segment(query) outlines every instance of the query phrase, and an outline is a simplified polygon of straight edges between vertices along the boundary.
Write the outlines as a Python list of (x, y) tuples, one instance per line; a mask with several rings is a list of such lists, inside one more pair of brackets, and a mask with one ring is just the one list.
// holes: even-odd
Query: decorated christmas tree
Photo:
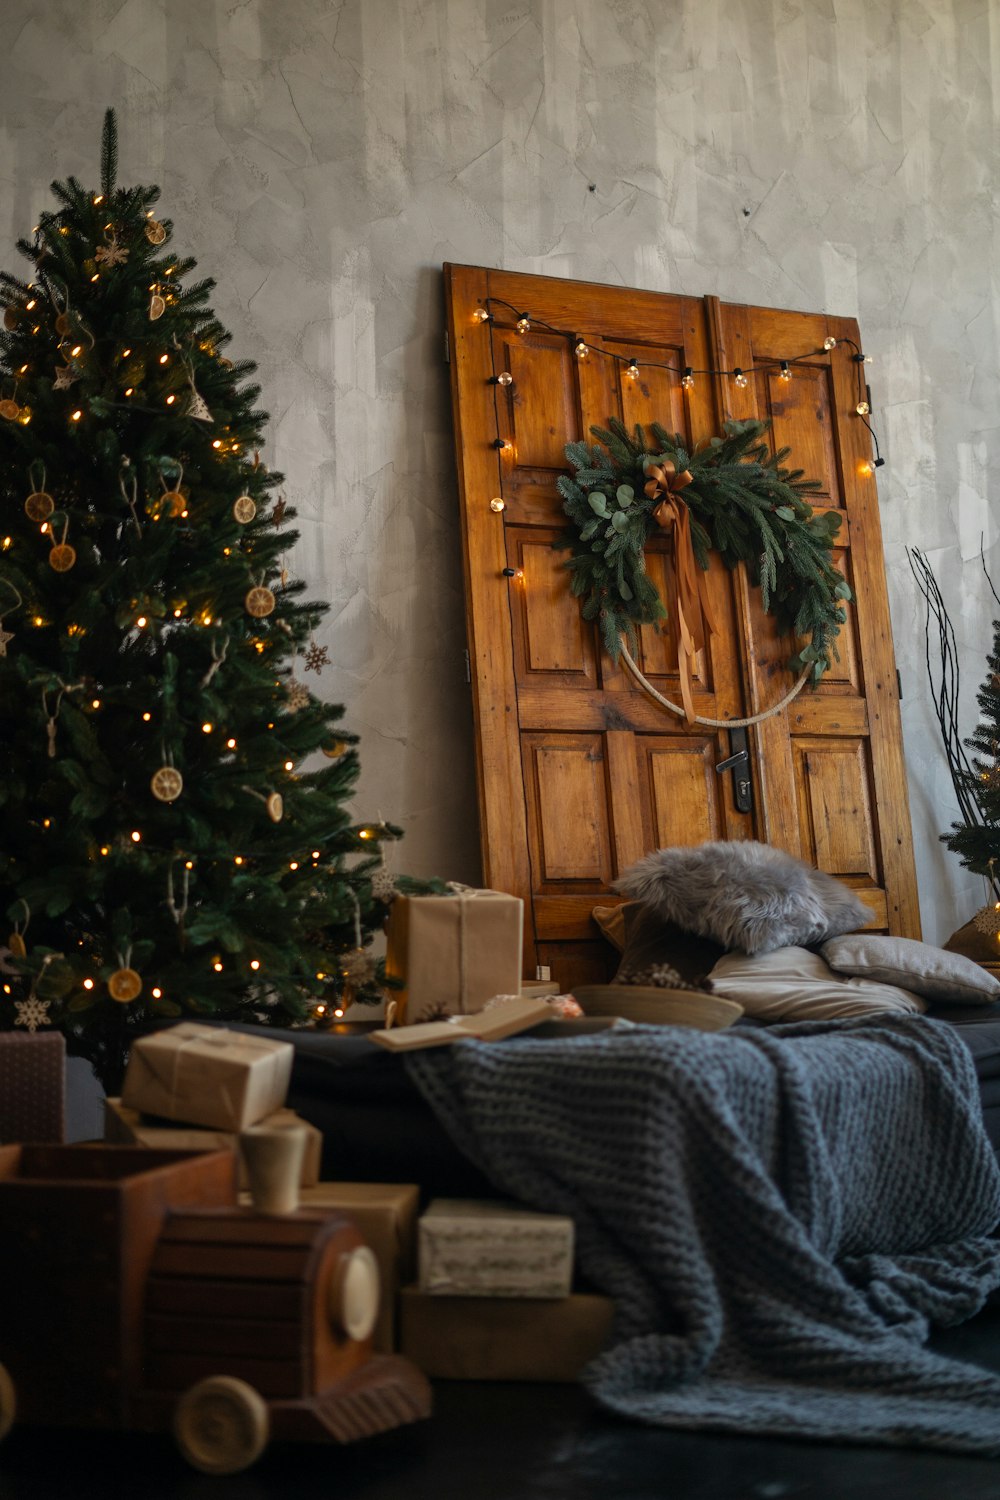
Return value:
[(302, 599), (305, 585), (290, 579), (285, 560), (296, 539), (280, 481), (259, 459), (266, 423), (251, 363), (226, 357), (230, 337), (207, 305), (214, 282), (193, 277), (195, 262), (174, 248), (172, 224), (157, 214), (158, 188), (116, 186), (116, 123), (110, 110), (105, 120), (100, 191), (87, 191), (73, 178), (52, 185), (57, 205), (18, 246), (32, 266), (26, 279), (0, 275), (4, 331), (0, 337), (0, 914), (0, 1027), (57, 1025), (111, 1087), (118, 1082), (131, 1033), (155, 1017), (222, 1018), (286, 1025), (380, 998), (381, 971), (368, 945), (393, 893), (379, 845), (399, 829), (353, 820), (346, 805), (360, 770), (353, 737), (340, 729), (341, 708), (318, 701), (299, 673), (322, 668), (326, 652), (312, 640), (325, 606)]
[[(971, 764), (964, 758), (964, 768), (957, 773), (967, 794), (963, 804), (965, 822), (955, 824), (943, 840), (967, 868), (986, 877), (996, 895), (1000, 874), (1000, 622), (994, 621), (993, 651), (987, 656), (988, 674), (977, 695), (981, 717), (974, 734), (964, 742), (971, 752)], [(1000, 905), (990, 903), (977, 918), (977, 925), (991, 936), (1000, 935)]]

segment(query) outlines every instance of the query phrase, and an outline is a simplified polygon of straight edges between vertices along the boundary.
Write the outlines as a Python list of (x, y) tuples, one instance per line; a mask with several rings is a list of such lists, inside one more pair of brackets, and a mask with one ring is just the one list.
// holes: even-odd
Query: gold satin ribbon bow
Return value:
[(671, 610), (678, 648), (678, 664), (682, 700), (687, 722), (693, 724), (695, 717), (691, 683), (693, 660), (698, 652), (704, 650), (707, 632), (717, 633), (718, 629), (709, 598), (706, 572), (698, 565), (691, 536), (691, 512), (680, 492), (694, 480), (689, 470), (678, 472), (672, 461), (666, 460), (661, 464), (648, 465), (645, 493), (649, 498), (664, 496), (651, 514), (661, 528), (673, 532), (676, 584)]

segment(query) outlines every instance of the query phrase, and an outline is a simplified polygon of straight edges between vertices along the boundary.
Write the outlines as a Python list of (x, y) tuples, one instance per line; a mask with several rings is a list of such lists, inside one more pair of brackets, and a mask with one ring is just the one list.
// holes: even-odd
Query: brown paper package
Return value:
[(601, 1352), (610, 1338), (614, 1302), (599, 1295), (577, 1294), (551, 1301), (504, 1301), (488, 1298), (453, 1298), (421, 1293), (415, 1285), (403, 1289), (400, 1301), (400, 1351), (433, 1379), (571, 1382), (577, 1380), (584, 1366)]
[(294, 1050), (291, 1044), (195, 1023), (182, 1023), (133, 1042), (121, 1098), (126, 1105), (144, 1113), (184, 1123), (237, 1132), (255, 1124), (284, 1105), (290, 1081)]
[(397, 1003), (396, 1024), (410, 1024), (478, 1011), (495, 995), (520, 993), (522, 965), (523, 900), (494, 891), (476, 891), (450, 896), (396, 897), (390, 912), (386, 961), (386, 976), (401, 982), (402, 988), (392, 992)]

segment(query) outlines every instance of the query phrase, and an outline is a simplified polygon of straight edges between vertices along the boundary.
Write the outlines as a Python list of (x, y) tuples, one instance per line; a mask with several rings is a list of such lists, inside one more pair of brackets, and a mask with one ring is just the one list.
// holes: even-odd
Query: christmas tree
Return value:
[[(948, 847), (960, 856), (962, 864), (977, 874), (985, 876), (996, 894), (1000, 863), (1000, 620), (994, 622), (994, 638), (992, 651), (987, 658), (989, 672), (976, 697), (982, 716), (974, 734), (964, 742), (972, 753), (971, 764), (957, 774), (967, 794), (964, 805), (965, 822), (953, 824), (951, 833), (943, 836)], [(989, 906), (984, 913), (983, 930), (994, 936), (1000, 923), (997, 914), (1000, 907)]]
[(0, 275), (4, 312), (0, 354), (0, 910), (10, 922), (5, 955), (0, 927), (0, 1027), (57, 1025), (110, 1089), (117, 1085), (134, 1028), (154, 1017), (221, 1018), (286, 1025), (380, 997), (381, 970), (367, 946), (393, 895), (379, 845), (401, 831), (383, 822), (356, 824), (345, 806), (359, 772), (355, 738), (338, 727), (343, 709), (318, 701), (296, 671), (321, 668), (326, 651), (311, 640), (326, 606), (302, 599), (305, 585), (289, 579), (285, 559), (296, 538), (277, 474), (258, 459), (268, 416), (256, 406), (255, 364), (226, 357), (230, 336), (207, 307), (213, 281), (193, 277), (195, 262), (172, 248), (172, 223), (156, 215), (157, 187), (116, 187), (116, 120), (105, 118), (100, 192), (87, 191), (73, 178), (52, 185), (57, 205), (17, 247), (33, 265), (28, 279)]

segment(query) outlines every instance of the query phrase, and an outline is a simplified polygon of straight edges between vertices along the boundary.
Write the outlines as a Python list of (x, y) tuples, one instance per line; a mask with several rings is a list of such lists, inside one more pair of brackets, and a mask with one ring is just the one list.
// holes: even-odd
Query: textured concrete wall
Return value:
[(477, 878), (473, 745), (463, 662), (463, 608), (439, 268), (444, 259), (857, 316), (870, 353), (877, 420), (888, 462), (879, 480), (904, 706), (913, 818), (927, 937), (942, 937), (981, 902), (982, 890), (936, 842), (955, 809), (928, 706), (917, 598), (903, 551), (913, 541), (929, 550), (957, 621), (970, 725), (992, 614), (978, 559), (981, 532), (999, 580), (996, 509), (998, 400), (996, 151), (1000, 82), (1000, 11), (987, 0), (340, 0), (4, 0), (0, 100), (0, 259), (48, 201), (47, 182), (70, 171), (95, 182), (101, 112), (109, 101), (120, 110), (123, 180), (159, 180), (180, 241), (219, 282), (215, 305), (241, 354), (257, 358), (273, 425), (266, 461), (284, 469), (304, 520), (295, 567), (333, 607), (321, 637), (332, 649), (322, 691), (348, 705), (348, 722), (363, 735), (359, 816), (381, 812), (407, 826), (402, 868)]

